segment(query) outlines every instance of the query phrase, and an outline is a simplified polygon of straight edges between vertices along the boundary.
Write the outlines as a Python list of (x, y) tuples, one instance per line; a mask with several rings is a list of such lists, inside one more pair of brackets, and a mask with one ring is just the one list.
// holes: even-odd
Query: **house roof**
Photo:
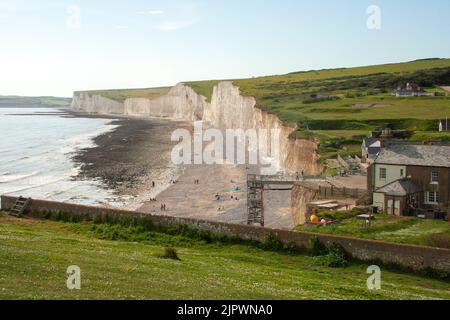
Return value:
[(450, 145), (430, 145), (408, 144), (392, 144), (384, 148), (383, 147), (375, 162), (377, 164), (410, 165), (420, 166), (441, 167), (450, 167)]
[(381, 193), (392, 196), (405, 196), (411, 194), (417, 193), (422, 191), (422, 189), (409, 180), (407, 179), (402, 179), (393, 182), (383, 187), (376, 190), (376, 192)]
[(371, 147), (367, 148), (367, 150), (368, 154), (373, 156), (377, 155), (380, 151), (381, 148), (379, 147)]
[(363, 142), (363, 146), (367, 148), (370, 147), (374, 146), (378, 141), (380, 147), (381, 145), (381, 144), (378, 138), (370, 137), (366, 137), (368, 138), (364, 138)]

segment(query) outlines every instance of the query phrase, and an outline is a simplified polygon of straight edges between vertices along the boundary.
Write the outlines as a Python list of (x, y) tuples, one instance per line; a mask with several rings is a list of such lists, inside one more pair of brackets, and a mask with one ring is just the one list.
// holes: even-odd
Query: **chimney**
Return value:
[(389, 145), (389, 140), (391, 140), (393, 136), (392, 134), (392, 130), (389, 128), (384, 128), (380, 137), (381, 148), (384, 148)]

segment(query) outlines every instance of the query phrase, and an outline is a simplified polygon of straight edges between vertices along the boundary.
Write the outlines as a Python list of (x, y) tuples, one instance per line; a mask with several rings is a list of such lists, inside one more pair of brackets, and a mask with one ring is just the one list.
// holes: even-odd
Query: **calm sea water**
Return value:
[(106, 189), (100, 181), (93, 180), (79, 181), (72, 179), (78, 174), (79, 169), (70, 158), (77, 150), (94, 146), (93, 138), (114, 129), (110, 119), (75, 118), (65, 117), (63, 113), (57, 109), (43, 108), (26, 109), (22, 108), (0, 108), (0, 194), (17, 195), (42, 199), (88, 204), (111, 204), (115, 202), (115, 198), (110, 190)]

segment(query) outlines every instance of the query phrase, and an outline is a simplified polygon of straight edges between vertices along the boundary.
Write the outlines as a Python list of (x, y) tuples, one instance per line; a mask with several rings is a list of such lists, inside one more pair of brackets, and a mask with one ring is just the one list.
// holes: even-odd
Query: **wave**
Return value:
[(7, 191), (3, 193), (7, 195), (9, 194), (30, 190), (41, 187), (54, 184), (65, 180), (68, 178), (64, 176), (56, 179), (49, 180), (39, 184), (31, 185), (17, 189), (11, 190), (7, 190)]
[(28, 174), (16, 175), (10, 175), (9, 172), (3, 173), (0, 177), (0, 183), (6, 183), (23, 180), (24, 179), (35, 176), (41, 173), (40, 171), (36, 171)]

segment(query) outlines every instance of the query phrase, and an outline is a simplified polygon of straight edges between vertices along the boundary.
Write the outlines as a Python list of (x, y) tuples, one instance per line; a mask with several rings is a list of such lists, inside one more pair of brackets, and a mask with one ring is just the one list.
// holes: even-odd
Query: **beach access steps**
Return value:
[(31, 198), (29, 198), (19, 197), (14, 205), (9, 212), (10, 215), (14, 216), (18, 216), (23, 215), (28, 206), (31, 201)]
[(264, 226), (264, 212), (263, 197), (264, 185), (260, 179), (255, 175), (248, 175), (247, 182), (247, 198), (248, 220), (248, 225), (261, 224), (259, 225)]
[(247, 203), (248, 225), (260, 224), (263, 228), (265, 224), (264, 217), (264, 190), (278, 190), (287, 191), (292, 190), (294, 185), (300, 178), (300, 176), (296, 177), (285, 175), (263, 175), (249, 174), (247, 177)]

